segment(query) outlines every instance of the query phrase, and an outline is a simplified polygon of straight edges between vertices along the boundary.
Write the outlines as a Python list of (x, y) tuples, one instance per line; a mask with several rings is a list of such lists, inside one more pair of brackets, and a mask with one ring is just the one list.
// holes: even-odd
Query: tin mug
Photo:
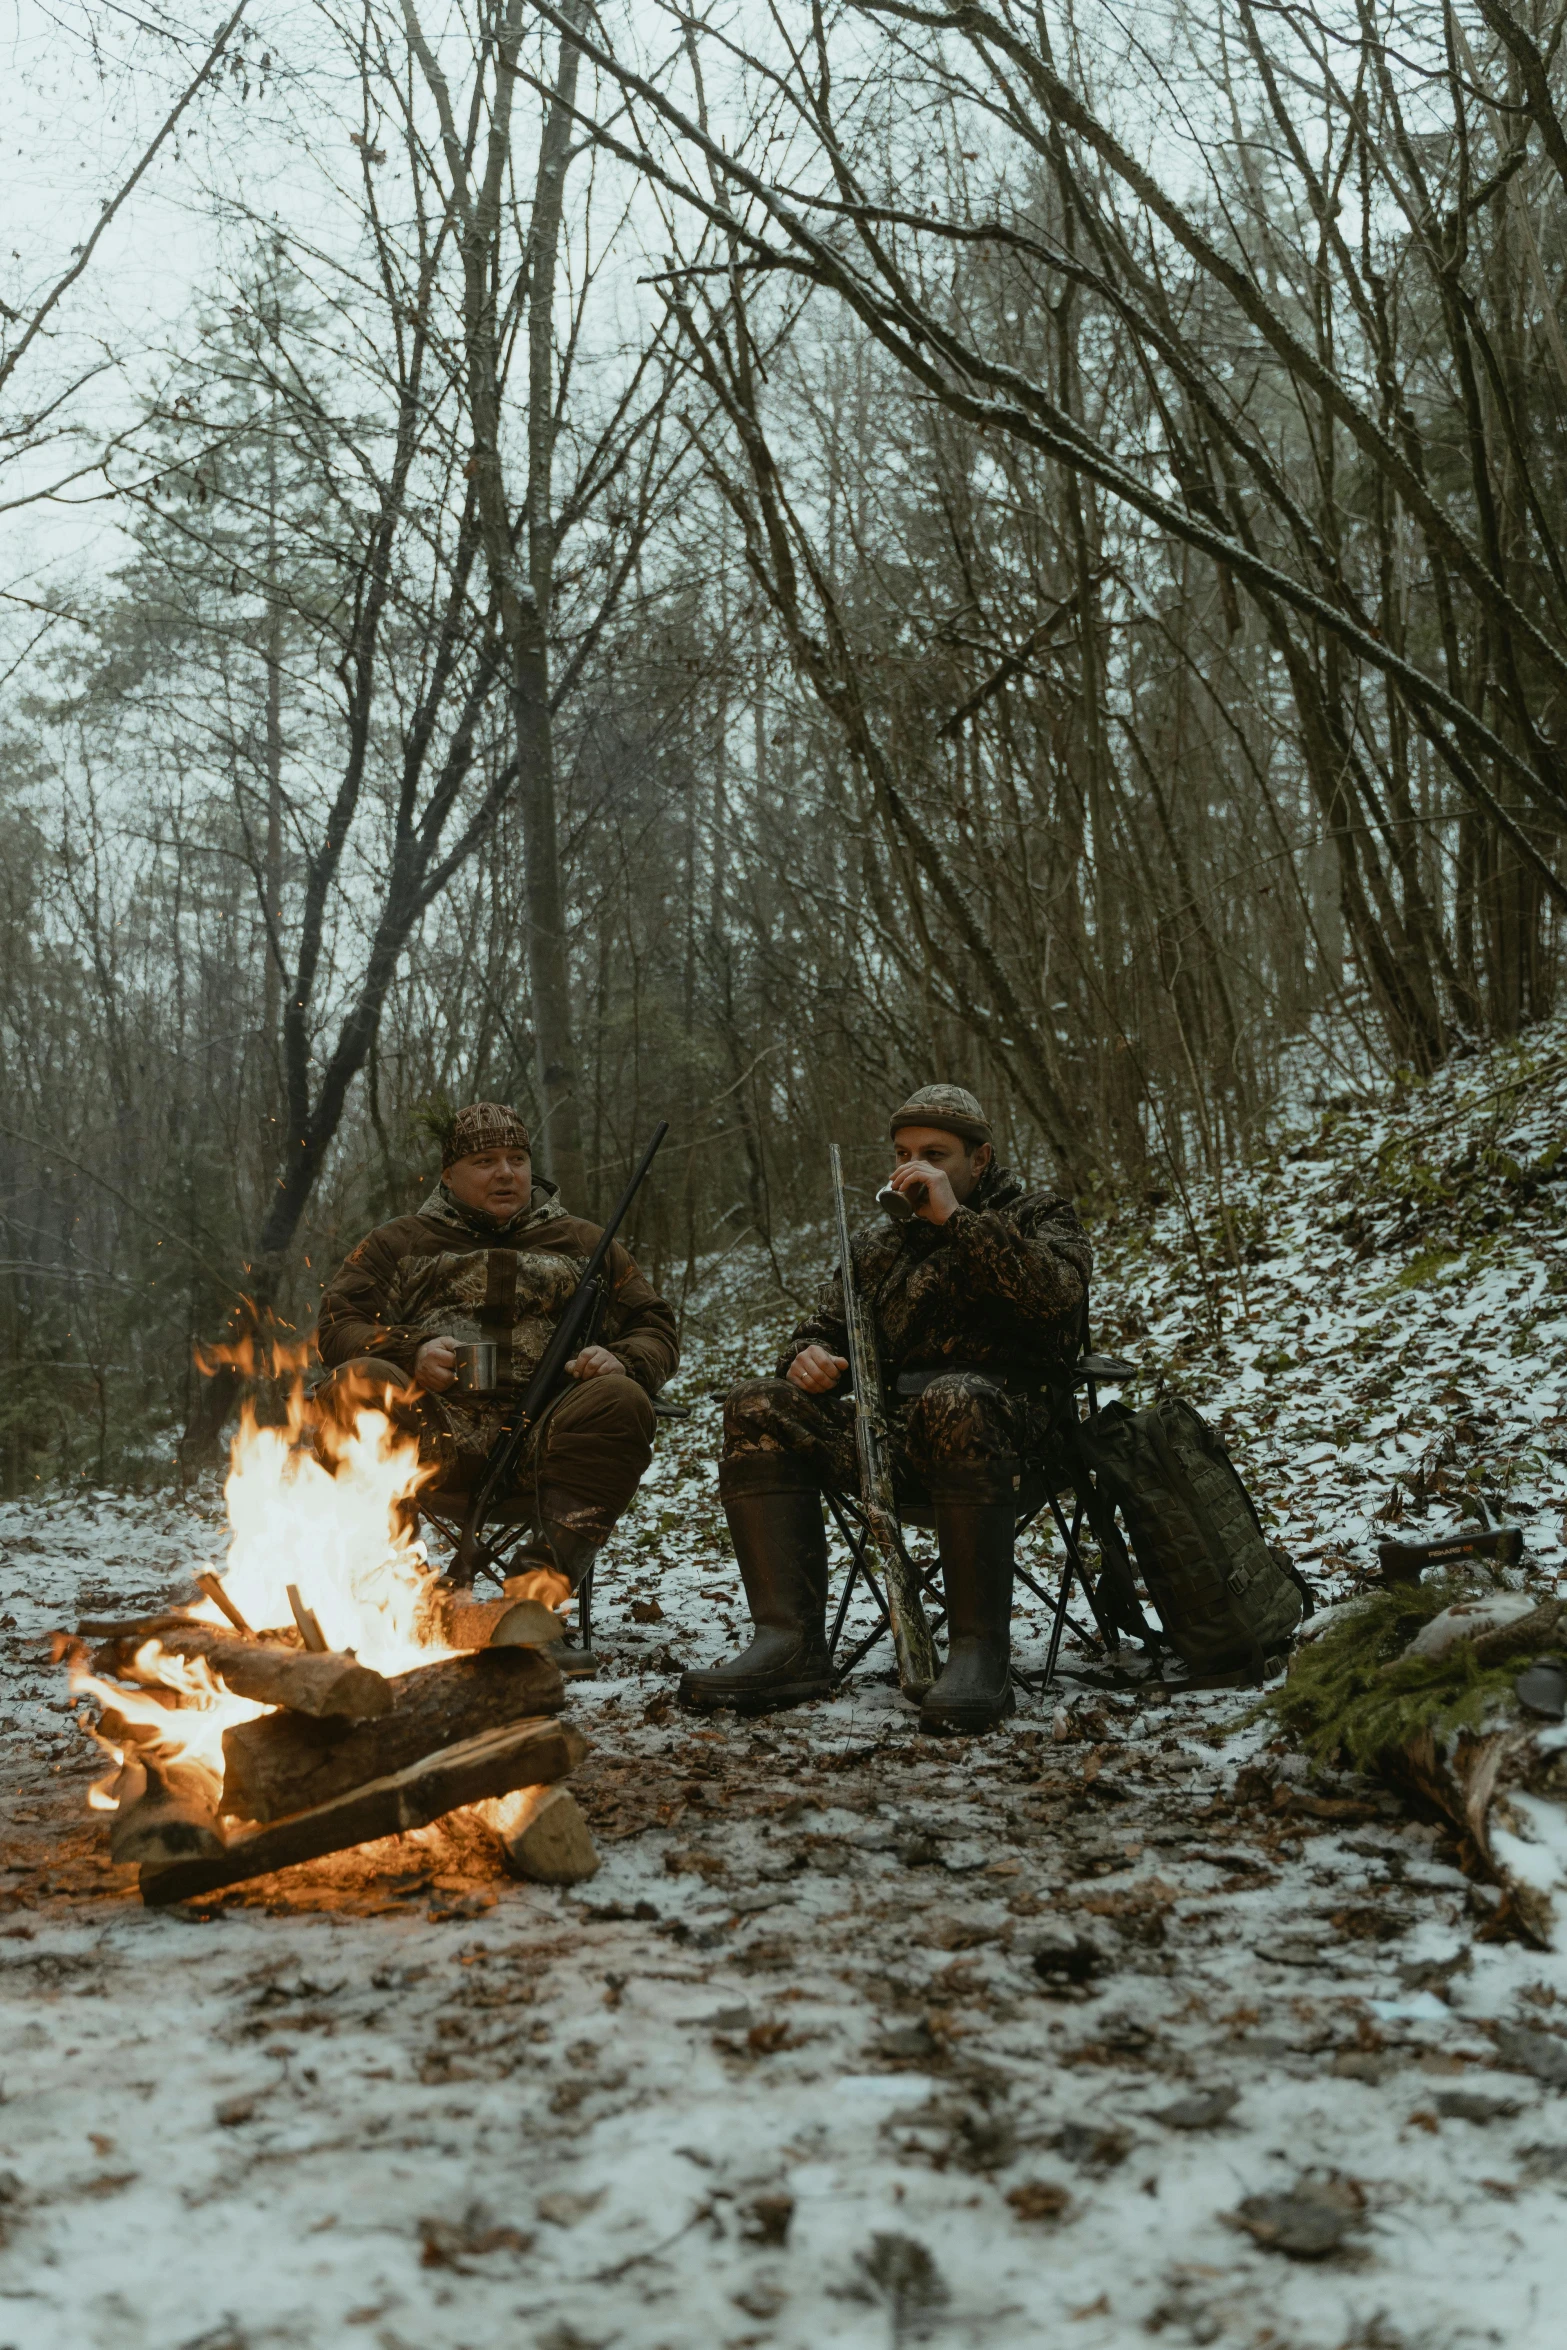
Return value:
[(893, 1222), (902, 1223), (912, 1220), (918, 1209), (926, 1204), (928, 1197), (928, 1186), (921, 1180), (903, 1189), (895, 1189), (888, 1185), (876, 1193), (876, 1203)]
[(497, 1343), (493, 1341), (456, 1342), (454, 1365), (454, 1387), (459, 1392), (475, 1394), (493, 1392), (497, 1383)]

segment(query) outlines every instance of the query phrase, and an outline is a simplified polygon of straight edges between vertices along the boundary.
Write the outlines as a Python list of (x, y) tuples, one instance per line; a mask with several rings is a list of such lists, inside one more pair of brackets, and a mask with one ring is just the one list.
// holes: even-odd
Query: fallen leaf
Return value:
[(1065, 2187), (1054, 2182), (1036, 2180), (1022, 2183), (1007, 2192), (1006, 2201), (1021, 2221), (1054, 2221), (1062, 2218), (1070, 2206), (1071, 2198)]

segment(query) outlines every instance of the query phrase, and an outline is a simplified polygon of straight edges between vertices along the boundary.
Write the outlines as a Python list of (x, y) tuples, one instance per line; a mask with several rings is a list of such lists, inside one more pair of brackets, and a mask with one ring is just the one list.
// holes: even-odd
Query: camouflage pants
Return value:
[[(895, 1488), (900, 1502), (1012, 1499), (1021, 1457), (1039, 1449), (1048, 1420), (1041, 1399), (1011, 1393), (977, 1371), (937, 1376), (916, 1398), (889, 1397)], [(823, 1489), (852, 1492), (858, 1483), (853, 1404), (832, 1394), (811, 1396), (784, 1378), (742, 1382), (726, 1398), (720, 1491), (735, 1491), (794, 1472), (799, 1481)]]
[[(608, 1374), (580, 1382), (568, 1379), (523, 1446), (512, 1491), (523, 1495), (541, 1486), (551, 1489), (553, 1519), (602, 1543), (632, 1499), (651, 1461), (656, 1418), (647, 1392), (627, 1375)], [(386, 1363), (366, 1356), (339, 1367), (314, 1391), (318, 1452), (331, 1460), (338, 1432), (364, 1404), (385, 1410), (396, 1425), (418, 1436), (422, 1458), (437, 1463), (443, 1492), (473, 1491), (484, 1472), (484, 1453), (455, 1444), (449, 1430), (450, 1410)]]

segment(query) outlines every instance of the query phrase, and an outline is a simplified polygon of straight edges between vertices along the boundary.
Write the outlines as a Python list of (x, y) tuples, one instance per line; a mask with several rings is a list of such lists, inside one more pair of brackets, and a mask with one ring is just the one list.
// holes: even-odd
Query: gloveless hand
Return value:
[(567, 1373), (578, 1380), (586, 1380), (610, 1374), (624, 1374), (625, 1366), (619, 1358), (602, 1346), (590, 1345), (568, 1360), (565, 1366)]
[(937, 1226), (945, 1225), (959, 1205), (947, 1173), (923, 1159), (911, 1159), (896, 1167), (888, 1179), (888, 1188), (902, 1192), (917, 1184), (925, 1185), (924, 1203), (914, 1205), (916, 1216)]
[(416, 1385), (432, 1392), (440, 1392), (452, 1386), (456, 1376), (456, 1344), (450, 1337), (440, 1336), (422, 1343), (417, 1353), (413, 1373)]
[(801, 1351), (790, 1365), (786, 1375), (790, 1382), (808, 1393), (825, 1393), (832, 1389), (848, 1366), (846, 1358), (837, 1356), (821, 1345), (811, 1345)]

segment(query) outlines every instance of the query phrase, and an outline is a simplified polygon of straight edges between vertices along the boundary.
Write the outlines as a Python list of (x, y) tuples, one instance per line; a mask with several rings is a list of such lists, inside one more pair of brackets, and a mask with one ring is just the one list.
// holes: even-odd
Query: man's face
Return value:
[(504, 1223), (530, 1200), (532, 1187), (530, 1151), (507, 1147), (476, 1152), (454, 1162), (444, 1173), (443, 1181), (454, 1198), (465, 1208), (481, 1211)]
[(967, 1145), (961, 1138), (944, 1129), (911, 1126), (900, 1128), (894, 1138), (894, 1157), (897, 1167), (916, 1159), (945, 1174), (960, 1205), (970, 1197), (992, 1159), (990, 1144)]

